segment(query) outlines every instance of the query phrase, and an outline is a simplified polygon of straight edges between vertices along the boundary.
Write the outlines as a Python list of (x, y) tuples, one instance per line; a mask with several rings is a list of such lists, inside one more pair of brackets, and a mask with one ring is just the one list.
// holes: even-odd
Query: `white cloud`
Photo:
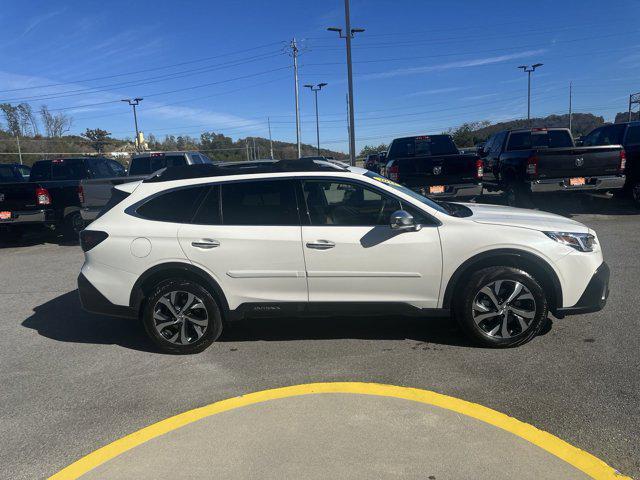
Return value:
[(444, 88), (440, 88), (424, 90), (411, 93), (404, 96), (408, 98), (412, 97), (437, 94), (446, 93), (463, 90), (466, 89), (463, 87), (448, 87)]
[(37, 27), (44, 22), (52, 18), (65, 12), (67, 8), (64, 8), (59, 10), (50, 12), (32, 17), (28, 22), (20, 37), (23, 37), (27, 35)]
[(358, 79), (371, 79), (392, 78), (392, 77), (413, 75), (436, 71), (442, 71), (452, 69), (467, 68), (488, 65), (538, 55), (545, 52), (545, 49), (539, 49), (535, 50), (529, 50), (512, 54), (489, 57), (457, 61), (440, 64), (390, 70), (390, 71), (360, 75)]

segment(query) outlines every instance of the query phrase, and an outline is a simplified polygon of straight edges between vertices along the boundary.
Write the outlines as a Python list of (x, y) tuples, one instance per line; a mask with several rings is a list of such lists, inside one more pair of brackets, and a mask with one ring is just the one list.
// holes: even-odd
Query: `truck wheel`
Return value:
[(518, 346), (529, 341), (540, 331), (548, 315), (548, 304), (543, 288), (530, 274), (517, 268), (501, 266), (495, 266), (476, 271), (461, 287), (457, 296), (461, 303), (454, 305), (454, 314), (457, 321), (468, 336), (477, 343), (484, 346), (498, 348)]
[(504, 193), (507, 204), (512, 207), (525, 208), (533, 208), (533, 202), (531, 197), (531, 193), (525, 187), (520, 185), (516, 183), (509, 183), (506, 187)]
[(75, 211), (67, 215), (64, 219), (63, 231), (63, 235), (68, 239), (72, 239), (77, 240), (80, 232), (84, 229), (84, 222), (79, 211)]
[(159, 350), (166, 353), (179, 354), (191, 354), (201, 352), (219, 338), (223, 327), (221, 314), (217, 302), (210, 292), (198, 283), (191, 280), (175, 278), (159, 282), (145, 302), (142, 319), (147, 333)]
[(637, 208), (640, 208), (640, 181), (637, 181), (632, 185), (631, 190), (631, 197), (634, 203)]

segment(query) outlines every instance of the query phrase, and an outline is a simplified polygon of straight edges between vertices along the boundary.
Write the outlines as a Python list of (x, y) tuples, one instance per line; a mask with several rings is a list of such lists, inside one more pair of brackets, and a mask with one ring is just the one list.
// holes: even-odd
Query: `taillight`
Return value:
[(80, 232), (80, 245), (83, 251), (86, 252), (90, 250), (106, 239), (108, 236), (107, 232), (90, 230), (85, 229)]
[(41, 187), (37, 187), (36, 190), (36, 201), (37, 205), (50, 205), (51, 203), (51, 198), (49, 193), (46, 188)]
[(526, 173), (529, 175), (533, 176), (537, 176), (538, 174), (538, 157), (534, 155), (530, 157), (529, 157), (527, 161)]
[(390, 180), (395, 181), (399, 181), (399, 165), (395, 164), (388, 168), (388, 176)]
[(624, 149), (621, 149), (619, 155), (619, 173), (624, 173), (626, 168), (626, 153)]
[(481, 159), (477, 159), (476, 162), (476, 179), (481, 180), (483, 177), (483, 162)]
[(82, 205), (85, 201), (85, 198), (84, 193), (83, 186), (79, 185), (77, 188), (77, 192), (79, 201)]

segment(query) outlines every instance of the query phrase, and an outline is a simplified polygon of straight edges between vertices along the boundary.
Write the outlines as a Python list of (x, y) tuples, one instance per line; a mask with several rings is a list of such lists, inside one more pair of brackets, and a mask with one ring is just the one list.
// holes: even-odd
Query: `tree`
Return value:
[(18, 112), (18, 108), (11, 105), (7, 103), (2, 103), (4, 104), (0, 104), (0, 110), (2, 110), (7, 126), (7, 130), (15, 137), (22, 135), (20, 120), (20, 116)]
[(26, 103), (21, 103), (16, 107), (18, 115), (21, 131), (23, 136), (28, 136), (26, 135), (35, 136), (39, 134), (38, 125), (30, 105)]
[(358, 156), (359, 157), (365, 157), (371, 154), (373, 154), (378, 153), (382, 151), (386, 151), (389, 147), (385, 144), (380, 144), (380, 145), (376, 147), (367, 145), (363, 147)]
[(45, 133), (47, 137), (61, 137), (62, 135), (70, 130), (72, 123), (72, 118), (63, 113), (60, 113), (53, 115), (45, 104), (40, 107), (40, 114)]
[(451, 135), (457, 147), (470, 147), (483, 140), (476, 135), (477, 131), (487, 127), (492, 124), (487, 121), (464, 123), (458, 127), (448, 129), (445, 133)]
[(111, 133), (99, 128), (94, 129), (86, 129), (85, 133), (81, 135), (86, 138), (90, 141), (92, 147), (97, 153), (101, 153), (104, 146), (114, 140), (109, 137)]

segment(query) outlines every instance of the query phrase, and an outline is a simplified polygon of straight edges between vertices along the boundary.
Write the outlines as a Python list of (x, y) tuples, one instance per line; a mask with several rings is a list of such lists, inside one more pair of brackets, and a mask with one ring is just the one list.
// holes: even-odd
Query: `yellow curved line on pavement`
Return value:
[(161, 435), (202, 419), (219, 413), (262, 402), (296, 396), (326, 393), (340, 393), (370, 395), (404, 399), (439, 407), (471, 417), (509, 432), (539, 447), (564, 461), (596, 480), (620, 479), (631, 480), (631, 478), (620, 474), (600, 459), (542, 430), (484, 406), (449, 396), (421, 389), (380, 384), (351, 382), (305, 384), (261, 391), (216, 402), (209, 405), (184, 412), (151, 425), (119, 439), (87, 455), (50, 477), (50, 480), (68, 480), (75, 479), (104, 463), (133, 448)]

